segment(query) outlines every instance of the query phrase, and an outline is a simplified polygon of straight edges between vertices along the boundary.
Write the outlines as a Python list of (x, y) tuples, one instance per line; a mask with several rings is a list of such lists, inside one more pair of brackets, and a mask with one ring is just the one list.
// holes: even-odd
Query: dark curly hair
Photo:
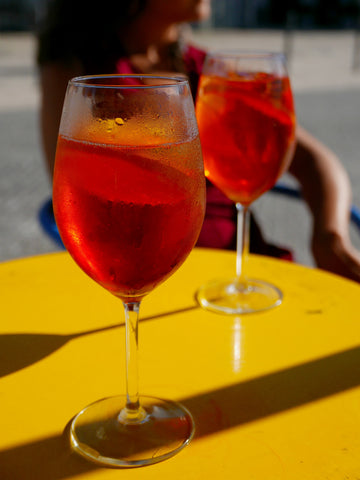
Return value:
[(144, 9), (146, 5), (146, 0), (104, 0), (100, 3), (93, 3), (86, 0), (52, 0), (48, 7), (48, 11), (38, 29), (37, 35), (38, 41), (37, 62), (40, 66), (50, 62), (59, 61), (70, 63), (75, 59), (79, 60), (88, 74), (97, 73), (101, 70), (107, 72), (112, 70), (117, 59), (127, 53), (120, 41), (118, 34), (122, 26), (127, 25), (137, 17)]

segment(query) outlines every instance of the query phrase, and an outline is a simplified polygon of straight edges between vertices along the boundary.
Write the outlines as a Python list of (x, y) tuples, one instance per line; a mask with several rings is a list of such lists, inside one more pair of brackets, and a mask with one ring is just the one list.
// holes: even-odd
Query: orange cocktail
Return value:
[(279, 176), (288, 166), (291, 159), (294, 140), (294, 130), (295, 120), (292, 96), (288, 77), (280, 77), (270, 74), (256, 72), (246, 75), (230, 74), (227, 78), (211, 75), (205, 75), (201, 78), (199, 95), (196, 108), (203, 150), (206, 176), (231, 199), (244, 205), (248, 205), (273, 186)]
[(194, 423), (190, 412), (178, 402), (139, 394), (138, 381), (138, 330), (140, 305), (144, 297), (179, 268), (195, 245), (202, 226), (205, 209), (205, 180), (202, 156), (193, 100), (187, 80), (183, 78), (146, 75), (101, 75), (74, 78), (69, 82), (62, 113), (55, 164), (53, 188), (54, 213), (64, 245), (77, 264), (96, 282), (122, 301), (125, 318), (125, 340), (126, 394), (102, 398), (81, 410), (72, 421), (70, 427), (71, 447), (82, 456), (102, 466), (121, 467), (137, 467), (162, 461), (175, 454), (188, 444), (194, 434)]
[(152, 290), (159, 283), (167, 278), (186, 258), (196, 242), (204, 212), (203, 196), (198, 199), (198, 193), (203, 187), (203, 170), (182, 166), (185, 158), (199, 159), (195, 164), (201, 165), (201, 152), (198, 137), (186, 142), (161, 144), (143, 147), (139, 146), (128, 147), (78, 141), (60, 136), (58, 141), (56, 178), (54, 184), (54, 201), (57, 222), (65, 245), (75, 260), (87, 274), (104, 287), (121, 298), (141, 297)]
[(205, 174), (227, 197), (235, 202), (238, 214), (236, 278), (215, 281), (210, 285), (201, 287), (197, 294), (198, 302), (206, 308), (223, 313), (237, 314), (254, 312), (274, 307), (281, 303), (282, 294), (276, 287), (266, 282), (248, 278), (244, 271), (247, 256), (249, 240), (248, 223), (248, 208), (256, 199), (272, 187), (289, 165), (293, 154), (295, 142), (295, 117), (293, 100), (284, 57), (280, 54), (264, 52), (240, 52), (213, 52), (207, 56), (200, 81), (196, 104), (196, 112), (204, 158)]

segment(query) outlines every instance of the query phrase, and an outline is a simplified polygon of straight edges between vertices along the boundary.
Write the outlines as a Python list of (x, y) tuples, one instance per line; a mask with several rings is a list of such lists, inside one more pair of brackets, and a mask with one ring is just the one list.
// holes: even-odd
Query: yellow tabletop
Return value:
[(194, 292), (201, 283), (234, 272), (235, 254), (231, 252), (195, 249), (181, 269), (142, 302), (140, 330), (140, 393), (181, 401), (192, 412), (196, 426), (196, 434), (190, 445), (172, 458), (152, 466), (123, 470), (103, 468), (88, 462), (70, 451), (66, 428), (69, 421), (77, 412), (94, 400), (125, 392), (124, 324), (121, 302), (86, 277), (65, 252), (9, 262), (0, 265), (1, 306), (0, 357), (0, 480), (120, 479), (168, 479), (339, 480), (360, 478), (360, 315), (360, 286), (331, 274), (264, 257), (250, 256), (249, 269), (252, 276), (274, 282), (284, 293), (283, 305), (270, 311), (240, 317), (224, 316), (202, 310), (195, 305)]

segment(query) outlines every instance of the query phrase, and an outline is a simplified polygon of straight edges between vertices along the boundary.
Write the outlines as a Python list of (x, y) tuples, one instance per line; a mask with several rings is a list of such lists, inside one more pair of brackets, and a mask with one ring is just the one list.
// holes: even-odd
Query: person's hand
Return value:
[(349, 239), (334, 233), (314, 234), (312, 241), (312, 251), (316, 264), (320, 268), (342, 276), (360, 283), (360, 253), (352, 245)]

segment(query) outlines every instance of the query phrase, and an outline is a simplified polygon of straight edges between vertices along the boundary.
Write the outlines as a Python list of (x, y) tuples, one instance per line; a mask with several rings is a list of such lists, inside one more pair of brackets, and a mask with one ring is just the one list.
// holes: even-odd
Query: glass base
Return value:
[(273, 308), (281, 304), (282, 300), (282, 293), (277, 287), (259, 280), (247, 279), (245, 284), (239, 282), (236, 278), (228, 280), (221, 280), (210, 283), (200, 287), (196, 294), (196, 298), (199, 304), (204, 308), (217, 313), (228, 314), (245, 314), (258, 312)]
[(156, 463), (165, 460), (178, 452), (189, 443), (194, 433), (194, 423), (191, 415), (188, 410), (178, 403), (145, 396), (139, 398), (143, 415), (139, 420), (130, 420), (130, 424), (123, 420), (126, 401), (126, 396), (118, 396), (103, 399), (96, 402), (83, 409), (72, 421), (70, 432), (70, 437), (72, 448), (85, 458), (103, 466), (120, 467), (137, 467)]

